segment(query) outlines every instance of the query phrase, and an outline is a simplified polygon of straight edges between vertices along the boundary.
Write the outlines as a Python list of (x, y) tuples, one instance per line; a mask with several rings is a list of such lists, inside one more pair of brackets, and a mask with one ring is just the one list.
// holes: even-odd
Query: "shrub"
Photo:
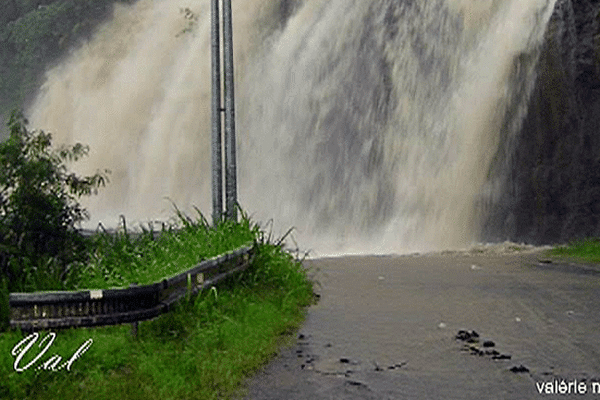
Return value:
[[(33, 275), (63, 277), (69, 264), (85, 257), (85, 239), (75, 230), (76, 224), (89, 217), (86, 211), (78, 204), (77, 199), (83, 195), (90, 195), (107, 182), (107, 171), (84, 177), (68, 172), (65, 163), (77, 160), (87, 154), (89, 148), (78, 143), (71, 147), (63, 147), (56, 150), (51, 147), (51, 134), (40, 131), (27, 131), (27, 121), (20, 111), (13, 111), (8, 121), (9, 137), (0, 144), (0, 269), (10, 291), (22, 290)], [(48, 269), (53, 269), (49, 276)]]

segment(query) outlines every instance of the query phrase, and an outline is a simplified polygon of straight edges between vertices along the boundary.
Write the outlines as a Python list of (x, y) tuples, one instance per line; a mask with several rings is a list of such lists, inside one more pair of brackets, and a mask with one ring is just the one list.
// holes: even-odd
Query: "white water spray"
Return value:
[[(478, 239), (485, 188), (490, 188), (487, 175), (501, 137), (512, 134), (524, 112), (535, 77), (535, 50), (540, 46), (555, 0), (297, 0), (294, 15), (281, 22), (280, 0), (249, 0), (233, 3), (240, 200), (242, 207), (261, 222), (273, 218), (279, 232), (293, 225), (300, 248), (313, 248), (317, 255), (358, 252), (378, 253), (418, 251), (467, 246)], [(210, 0), (140, 1), (133, 6), (115, 8), (114, 18), (62, 64), (48, 72), (48, 79), (28, 114), (33, 127), (53, 132), (57, 141), (89, 143), (92, 155), (76, 168), (83, 174), (106, 168), (113, 170), (109, 186), (85, 203), (92, 215), (92, 223), (115, 224), (120, 213), (140, 222), (172, 215), (167, 197), (188, 212), (193, 204), (210, 216)], [(199, 18), (192, 31), (179, 35), (189, 22), (179, 10), (189, 8)]]

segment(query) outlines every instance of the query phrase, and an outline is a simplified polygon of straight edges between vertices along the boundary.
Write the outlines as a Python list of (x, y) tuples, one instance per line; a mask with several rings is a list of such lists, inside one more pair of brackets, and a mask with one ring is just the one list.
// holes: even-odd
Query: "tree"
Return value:
[(7, 279), (9, 290), (23, 289), (32, 273), (32, 267), (35, 273), (44, 268), (61, 268), (59, 276), (63, 276), (70, 263), (84, 259), (85, 255), (85, 241), (76, 228), (77, 224), (90, 216), (77, 201), (81, 196), (94, 194), (99, 187), (106, 184), (109, 171), (99, 172), (91, 176), (81, 177), (67, 170), (66, 163), (76, 161), (88, 153), (89, 148), (78, 143), (70, 147), (65, 146), (55, 150), (51, 145), (51, 134), (40, 131), (28, 131), (26, 127), (28, 122), (20, 111), (13, 111), (8, 122), (9, 138), (0, 144), (0, 266), (3, 278)]

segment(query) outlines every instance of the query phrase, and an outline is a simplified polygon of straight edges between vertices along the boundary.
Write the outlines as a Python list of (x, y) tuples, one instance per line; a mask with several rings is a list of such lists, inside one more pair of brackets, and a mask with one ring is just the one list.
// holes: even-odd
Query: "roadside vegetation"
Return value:
[(89, 260), (89, 243), (76, 230), (76, 225), (88, 217), (87, 212), (78, 203), (79, 197), (93, 194), (98, 188), (106, 184), (109, 171), (99, 172), (91, 176), (79, 176), (68, 171), (68, 163), (76, 161), (87, 154), (88, 148), (80, 144), (69, 147), (53, 149), (51, 133), (27, 130), (27, 121), (19, 111), (13, 111), (8, 122), (9, 137), (0, 144), (0, 279), (9, 291), (27, 291), (47, 289), (63, 289), (72, 288), (85, 262)]
[(583, 239), (572, 241), (566, 245), (558, 246), (551, 250), (550, 254), (554, 256), (565, 257), (576, 259), (578, 261), (592, 263), (600, 263), (600, 238), (586, 238)]
[[(213, 289), (204, 291), (194, 300), (180, 302), (176, 309), (153, 320), (140, 322), (137, 337), (131, 336), (131, 327), (127, 325), (58, 331), (55, 342), (46, 355), (35, 366), (20, 373), (14, 370), (11, 349), (26, 336), (17, 330), (0, 333), (0, 399), (112, 399), (116, 397), (130, 399), (224, 399), (242, 395), (244, 381), (271, 359), (281, 346), (289, 342), (291, 334), (300, 326), (304, 316), (304, 308), (313, 302), (312, 287), (301, 264), (279, 245), (266, 242), (261, 233), (257, 243), (257, 254), (249, 269)], [(33, 369), (56, 353), (66, 361), (90, 337), (94, 343), (73, 365), (70, 371), (63, 370), (54, 372)], [(39, 351), (37, 344), (19, 365), (26, 365)]]
[(99, 232), (90, 238), (90, 246), (93, 250), (87, 263), (71, 286), (75, 289), (94, 288), (103, 289), (117, 287), (128, 287), (131, 282), (141, 285), (154, 283), (183, 271), (207, 259), (246, 245), (252, 245), (260, 233), (258, 226), (252, 224), (245, 215), (239, 223), (224, 220), (215, 227), (210, 225), (199, 211), (198, 218), (193, 220), (176, 209), (177, 219), (157, 232), (146, 228), (140, 233), (132, 235), (123, 229), (124, 222), (121, 226), (121, 230), (113, 233)]
[[(51, 146), (51, 135), (28, 130), (21, 113), (13, 113), (9, 122), (10, 137), (0, 144), (0, 265), (2, 269), (0, 279), (0, 399), (112, 399), (116, 397), (131, 399), (224, 399), (243, 394), (243, 382), (276, 354), (280, 346), (286, 344), (303, 320), (305, 307), (314, 301), (312, 285), (299, 258), (285, 249), (282, 240), (274, 240), (244, 214), (239, 222), (225, 221), (211, 227), (200, 213), (197, 219), (192, 219), (175, 209), (175, 222), (155, 233), (149, 228), (133, 236), (125, 228), (114, 234), (100, 232), (88, 238), (81, 236), (75, 226), (88, 215), (77, 201), (81, 196), (92, 194), (107, 182), (108, 173), (101, 172), (87, 178), (68, 173), (67, 164), (85, 155), (87, 149), (82, 145), (54, 150)], [(8, 293), (14, 291), (59, 290), (127, 286), (130, 282), (150, 283), (190, 268), (202, 260), (245, 245), (254, 245), (254, 256), (249, 268), (191, 299), (184, 299), (170, 312), (152, 320), (139, 322), (137, 336), (132, 336), (130, 325), (62, 330), (56, 332), (56, 339), (46, 354), (23, 372), (15, 371), (13, 348), (28, 335), (8, 328)], [(87, 351), (74, 361), (70, 370), (50, 371), (36, 368), (56, 354), (66, 361), (89, 339), (94, 340)], [(23, 368), (42, 351), (38, 344), (47, 333), (43, 331), (39, 340), (18, 364)]]

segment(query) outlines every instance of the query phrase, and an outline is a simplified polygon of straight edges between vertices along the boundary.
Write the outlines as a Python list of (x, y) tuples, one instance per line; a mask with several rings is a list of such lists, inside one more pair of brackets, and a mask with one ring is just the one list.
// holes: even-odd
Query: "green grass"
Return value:
[(152, 232), (146, 229), (140, 236), (132, 236), (126, 232), (113, 235), (99, 234), (92, 238), (95, 251), (86, 267), (79, 274), (75, 288), (82, 289), (121, 287), (126, 287), (131, 283), (142, 285), (154, 283), (193, 267), (202, 261), (246, 245), (251, 245), (259, 233), (257, 226), (250, 223), (249, 218), (242, 218), (242, 223), (222, 222), (215, 228), (210, 226), (202, 216), (195, 222), (179, 213), (181, 225), (176, 231), (172, 226), (163, 230), (157, 239)]
[(587, 238), (570, 242), (569, 244), (555, 247), (550, 251), (550, 255), (556, 256), (573, 258), (583, 262), (600, 263), (600, 238)]
[[(153, 320), (140, 322), (137, 337), (132, 337), (130, 325), (58, 331), (55, 342), (41, 362), (56, 354), (67, 360), (88, 338), (95, 340), (89, 350), (73, 363), (71, 371), (50, 371), (29, 369), (20, 373), (14, 371), (11, 350), (26, 335), (16, 330), (0, 333), (0, 398), (5, 399), (145, 399), (217, 399), (230, 398), (242, 394), (244, 381), (276, 354), (280, 346), (290, 340), (290, 334), (298, 328), (304, 317), (304, 310), (313, 300), (312, 284), (300, 262), (277, 244), (271, 243), (259, 229), (244, 217), (241, 224), (224, 224), (212, 233), (210, 251), (230, 250), (247, 241), (247, 237), (240, 232), (250, 231), (255, 242), (256, 254), (250, 267), (244, 272), (229, 278), (216, 288), (203, 291), (192, 301), (183, 300), (174, 310)], [(202, 241), (193, 231), (206, 231), (208, 227), (200, 223), (193, 223), (173, 235), (179, 239), (163, 239), (173, 247), (157, 259), (171, 259), (176, 251), (197, 253)], [(149, 260), (159, 252), (158, 246), (150, 244), (146, 253), (143, 246), (135, 247), (144, 254), (124, 252), (122, 257), (136, 265), (136, 259)], [(129, 267), (108, 264), (124, 280), (139, 279)], [(41, 349), (35, 345), (20, 364), (24, 365)], [(165, 267), (164, 271), (180, 270), (187, 260), (171, 267)], [(154, 276), (148, 271), (147, 279), (154, 280)], [(233, 243), (226, 240), (234, 236)], [(241, 234), (230, 235), (234, 231)]]
[(86, 241), (89, 254), (87, 263), (75, 262), (64, 268), (53, 257), (42, 257), (34, 261), (24, 258), (17, 260), (22, 270), (26, 271), (26, 282), (13, 291), (28, 292), (54, 290), (70, 290), (124, 288), (133, 283), (140, 285), (151, 284), (189, 269), (195, 266), (202, 261), (246, 245), (252, 245), (260, 233), (259, 227), (244, 216), (240, 223), (222, 222), (216, 227), (211, 227), (201, 213), (195, 221), (177, 211), (179, 220), (162, 228), (158, 233), (146, 228), (139, 234), (133, 234), (126, 229), (124, 220), (121, 229), (115, 233), (99, 232)]

